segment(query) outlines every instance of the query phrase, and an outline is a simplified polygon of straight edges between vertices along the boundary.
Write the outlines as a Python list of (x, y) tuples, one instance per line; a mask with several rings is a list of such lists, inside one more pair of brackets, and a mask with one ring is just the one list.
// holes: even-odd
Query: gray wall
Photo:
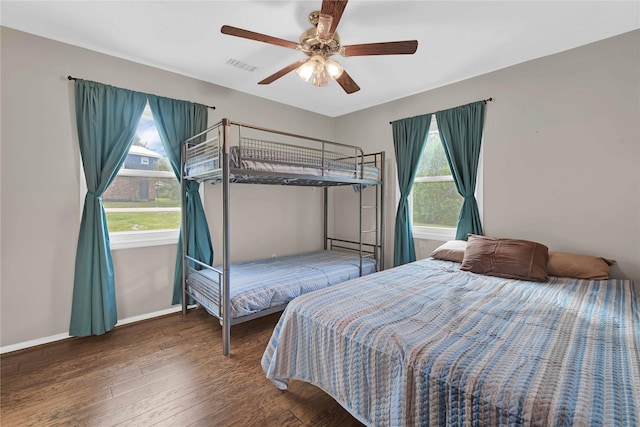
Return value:
[[(394, 218), (397, 204), (397, 186), (390, 121), (428, 113), (491, 97), (495, 100), (487, 104), (483, 147), (484, 167), (483, 225), (487, 235), (535, 240), (554, 250), (596, 255), (615, 259), (619, 262), (612, 270), (612, 276), (640, 279), (640, 30), (554, 55), (538, 59), (341, 117), (335, 121), (338, 139), (361, 145), (367, 151), (387, 150), (389, 157), (387, 264), (391, 266)], [(415, 244), (419, 257), (426, 257), (439, 242), (419, 241)]]
[[(331, 140), (335, 139), (333, 119), (160, 70), (2, 27), (1, 72), (1, 100), (2, 118), (1, 141), (1, 285), (1, 347), (64, 333), (69, 329), (76, 245), (81, 215), (81, 163), (75, 126), (73, 84), (65, 78), (70, 75), (143, 92), (198, 102), (218, 107), (209, 113), (211, 125), (224, 117), (240, 121)], [(314, 250), (322, 247), (322, 207), (321, 190), (233, 185), (232, 190), (232, 253), (239, 260)], [(113, 255), (119, 320), (170, 308), (176, 245), (113, 250)], [(206, 185), (204, 195), (216, 248), (220, 248), (220, 223), (216, 209), (220, 202), (219, 186)]]
[[(67, 332), (69, 324), (76, 242), (81, 212), (80, 158), (75, 127), (72, 84), (65, 79), (68, 74), (135, 90), (218, 106), (210, 115), (211, 124), (224, 117), (288, 131), (361, 145), (368, 150), (386, 150), (388, 155), (387, 264), (391, 258), (396, 189), (390, 120), (431, 112), (491, 96), (496, 100), (487, 106), (484, 147), (484, 225), (488, 235), (534, 239), (554, 249), (612, 257), (620, 261), (613, 274), (622, 277), (640, 278), (640, 199), (639, 71), (638, 31), (338, 118), (332, 119), (178, 75), (2, 27), (1, 72), (1, 103), (2, 115), (0, 177), (1, 347)], [(232, 187), (232, 256), (238, 260), (316, 249), (321, 246), (321, 190), (237, 185)], [(113, 251), (119, 319), (129, 318), (169, 308), (176, 246), (168, 245)], [(219, 187), (205, 186), (205, 204), (216, 248), (220, 248)], [(341, 225), (351, 209), (341, 198), (355, 200), (346, 189), (336, 196), (336, 236), (349, 234)], [(437, 242), (418, 242), (418, 249), (424, 257)]]

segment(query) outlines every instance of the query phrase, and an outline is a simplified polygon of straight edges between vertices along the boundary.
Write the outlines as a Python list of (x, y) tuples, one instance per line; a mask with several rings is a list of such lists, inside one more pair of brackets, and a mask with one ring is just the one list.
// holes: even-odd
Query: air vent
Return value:
[(237, 68), (239, 68), (243, 70), (251, 72), (255, 71), (257, 67), (248, 64), (237, 59), (236, 59), (229, 57), (226, 62), (228, 64)]

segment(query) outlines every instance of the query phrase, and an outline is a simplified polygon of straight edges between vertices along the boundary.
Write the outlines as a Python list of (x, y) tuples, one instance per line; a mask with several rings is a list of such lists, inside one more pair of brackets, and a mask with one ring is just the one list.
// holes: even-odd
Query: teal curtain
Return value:
[(483, 231), (475, 194), (477, 173), (483, 130), (485, 101), (480, 101), (435, 113), (441, 139), (443, 143), (446, 155), (458, 192), (464, 199), (457, 223), (456, 240), (467, 240), (468, 233), (482, 235)]
[[(181, 163), (181, 144), (188, 138), (206, 129), (208, 116), (207, 107), (189, 102), (149, 95), (148, 99), (156, 126), (176, 177), (179, 181), (181, 177), (180, 167)], [(210, 265), (213, 263), (214, 254), (208, 226), (199, 193), (199, 183), (194, 181), (186, 181), (186, 201), (184, 201), (187, 220), (187, 232), (186, 241), (188, 255)], [(175, 268), (172, 304), (178, 304), (182, 302), (182, 253), (183, 237), (181, 232), (179, 237)], [(189, 303), (194, 303), (190, 299)]]
[(115, 178), (127, 154), (146, 103), (146, 95), (102, 84), (78, 79), (75, 83), (75, 95), (77, 130), (81, 154), (88, 192), (85, 197), (76, 255), (74, 284), (70, 330), (70, 335), (77, 336), (99, 335), (111, 330), (117, 321), (117, 315), (113, 268), (106, 217), (101, 196), (109, 185)]
[(398, 179), (401, 195), (396, 216), (394, 239), (394, 266), (402, 265), (416, 260), (415, 249), (412, 231), (411, 217), (409, 209), (408, 198), (411, 192), (419, 163), (427, 138), (431, 120), (431, 113), (420, 116), (404, 119), (392, 122), (392, 127)]

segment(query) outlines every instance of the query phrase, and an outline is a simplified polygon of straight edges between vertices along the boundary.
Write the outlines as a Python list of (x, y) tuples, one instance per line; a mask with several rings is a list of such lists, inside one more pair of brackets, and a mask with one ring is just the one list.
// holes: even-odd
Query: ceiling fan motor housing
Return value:
[(314, 27), (302, 33), (300, 40), (301, 50), (306, 54), (310, 56), (319, 55), (326, 57), (333, 55), (339, 52), (340, 46), (340, 38), (337, 32), (334, 32), (332, 38), (327, 40), (319, 37), (317, 27), (320, 15), (320, 11), (314, 11), (309, 14), (309, 21)]

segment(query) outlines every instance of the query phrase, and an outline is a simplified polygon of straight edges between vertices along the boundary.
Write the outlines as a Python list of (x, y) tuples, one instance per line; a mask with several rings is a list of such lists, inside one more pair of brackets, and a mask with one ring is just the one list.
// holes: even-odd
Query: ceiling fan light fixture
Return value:
[(344, 71), (343, 67), (340, 64), (335, 61), (331, 59), (326, 59), (325, 66), (325, 68), (330, 77), (334, 80), (340, 77)]
[(311, 77), (315, 77), (323, 72), (325, 68), (325, 58), (319, 55), (314, 55), (296, 70), (297, 74), (304, 80), (308, 82)]
[(313, 76), (314, 72), (314, 65), (311, 60), (308, 60), (299, 67), (296, 70), (296, 72), (299, 76), (301, 78), (305, 81), (309, 81), (309, 79)]
[(325, 86), (329, 84), (329, 75), (325, 68), (320, 73), (316, 73), (314, 76), (313, 84), (316, 86), (320, 87), (321, 86)]

